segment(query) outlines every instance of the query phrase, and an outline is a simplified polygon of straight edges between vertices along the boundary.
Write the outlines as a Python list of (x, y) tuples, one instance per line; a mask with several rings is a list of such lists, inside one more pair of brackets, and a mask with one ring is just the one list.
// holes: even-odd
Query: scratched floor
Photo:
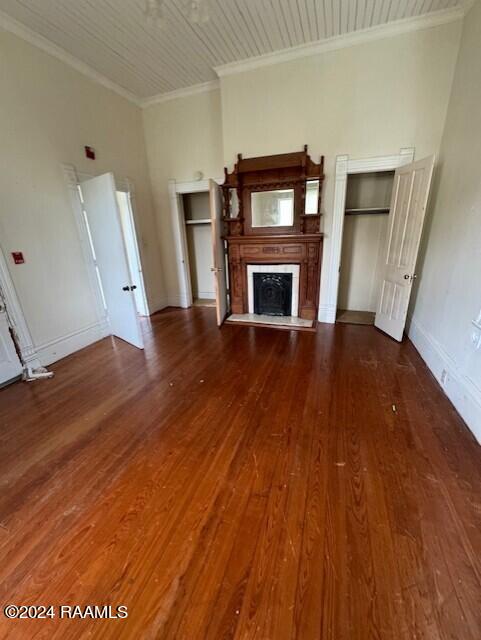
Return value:
[(129, 618), (109, 620), (7, 620), (0, 612), (0, 638), (215, 640), (479, 640), (481, 636), (481, 451), (409, 342), (398, 345), (370, 326), (320, 325), (316, 334), (232, 326), (215, 327), (213, 308), (163, 311), (145, 325), (147, 346), (143, 353), (119, 341), (105, 340), (54, 365), (55, 379), (28, 385), (20, 382), (0, 391), (0, 604), (102, 604), (127, 606)]

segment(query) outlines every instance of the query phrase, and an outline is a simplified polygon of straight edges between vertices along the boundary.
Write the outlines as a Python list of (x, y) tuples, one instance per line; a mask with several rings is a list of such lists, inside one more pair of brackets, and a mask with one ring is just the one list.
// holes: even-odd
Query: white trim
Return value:
[[(187, 308), (193, 305), (192, 283), (191, 282), (188, 251), (187, 247), (186, 228), (183, 208), (182, 195), (193, 193), (209, 193), (209, 180), (205, 179), (194, 181), (178, 181), (171, 179), (168, 184), (172, 226), (174, 238), (178, 276), (178, 286), (179, 294), (168, 295), (168, 302), (169, 306), (179, 306), (183, 308)], [(215, 178), (214, 181), (218, 184), (223, 184), (224, 178)]]
[(140, 107), (140, 99), (132, 93), (109, 79), (105, 76), (49, 40), (12, 18), (2, 11), (0, 11), (0, 28), (11, 33), (51, 55), (63, 62), (96, 83), (124, 98)]
[(165, 93), (158, 94), (140, 101), (140, 106), (143, 108), (147, 108), (151, 106), (173, 100), (178, 98), (182, 98), (207, 92), (215, 90), (220, 88), (220, 83), (218, 79), (212, 80), (187, 87), (178, 89)]
[(467, 10), (463, 5), (419, 16), (407, 18), (357, 31), (305, 44), (242, 60), (236, 61), (215, 67), (214, 70), (220, 78), (230, 75), (294, 60), (365, 43), (406, 33), (425, 29), (449, 23), (463, 18)]
[(38, 356), (41, 364), (45, 366), (49, 365), (73, 353), (82, 349), (99, 340), (111, 334), (107, 324), (94, 323), (92, 324), (60, 337), (53, 339), (42, 344), (37, 347)]
[(216, 299), (215, 291), (198, 291), (197, 294), (197, 298), (200, 299), (206, 299), (215, 301)]
[(290, 317), (298, 317), (300, 270), (300, 265), (296, 264), (277, 264), (273, 265), (253, 264), (247, 264), (248, 303), (248, 314), (254, 314), (254, 288), (253, 277), (254, 273), (286, 273), (292, 275), (292, 287), (291, 304)]
[(455, 407), (481, 445), (481, 387), (472, 379), (461, 372), (454, 361), (435, 338), (418, 322), (411, 319), (408, 335), (417, 350), (451, 402)]
[(402, 148), (397, 155), (393, 155), (356, 159), (350, 159), (348, 155), (336, 156), (335, 185), (332, 222), (330, 238), (329, 262), (327, 269), (326, 295), (323, 304), (319, 306), (318, 319), (321, 322), (334, 323), (336, 318), (339, 277), (345, 207), (347, 180), (349, 174), (383, 171), (391, 171), (414, 160), (414, 148)]
[(177, 264), (179, 294), (171, 295), (168, 296), (168, 302), (169, 306), (179, 306), (186, 308), (192, 306), (193, 302), (186, 234), (184, 219), (184, 214), (181, 194), (182, 192), (177, 190), (179, 184), (174, 180), (170, 180), (168, 185), (171, 210), (172, 227), (173, 231)]
[[(462, 0), (462, 5), (443, 10), (392, 22), (294, 47), (283, 49), (270, 53), (217, 66), (212, 69), (219, 78), (238, 73), (348, 47), (401, 34), (442, 25), (463, 18), (473, 5), (475, 0)], [(219, 80), (215, 79), (144, 98), (138, 96), (121, 86), (62, 48), (0, 10), (0, 27), (56, 58), (91, 80), (141, 108), (147, 108), (153, 105), (218, 89), (220, 85)]]
[(38, 354), (25, 319), (23, 311), (14, 286), (2, 248), (0, 246), (0, 284), (7, 307), (8, 315), (13, 328), (16, 334), (22, 358), (28, 369), (37, 369), (40, 365)]
[[(175, 183), (175, 190), (177, 194), (186, 194), (204, 192), (209, 192), (209, 179), (201, 179), (203, 180), (189, 181), (181, 181), (171, 180), (170, 182)], [(214, 178), (213, 180), (218, 184), (222, 184), (224, 180), (223, 178)]]
[(90, 288), (95, 304), (95, 311), (97, 318), (97, 323), (102, 326), (107, 322), (107, 314), (104, 308), (102, 296), (99, 286), (94, 262), (92, 256), (87, 229), (86, 229), (78, 187), (80, 183), (95, 176), (78, 172), (74, 165), (64, 164), (62, 166), (69, 194), (83, 256), (88, 275)]

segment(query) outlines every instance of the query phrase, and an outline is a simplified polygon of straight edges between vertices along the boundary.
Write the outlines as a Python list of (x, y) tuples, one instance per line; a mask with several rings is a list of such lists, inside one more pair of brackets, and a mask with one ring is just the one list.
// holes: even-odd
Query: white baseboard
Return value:
[(43, 366), (47, 366), (109, 335), (108, 325), (99, 323), (95, 323), (86, 327), (66, 335), (57, 338), (35, 347), (40, 362)]
[(197, 294), (197, 298), (202, 299), (216, 300), (215, 299), (215, 292), (211, 291), (198, 291)]
[(336, 317), (336, 312), (337, 310), (335, 306), (326, 304), (319, 306), (318, 317), (319, 322), (332, 324), (335, 323)]
[[(455, 362), (447, 353), (439, 342), (423, 327), (412, 319), (408, 334), (410, 339), (450, 400), (473, 433), (479, 444), (481, 444), (481, 390), (471, 378), (460, 372)], [(445, 380), (442, 382), (443, 371)]]

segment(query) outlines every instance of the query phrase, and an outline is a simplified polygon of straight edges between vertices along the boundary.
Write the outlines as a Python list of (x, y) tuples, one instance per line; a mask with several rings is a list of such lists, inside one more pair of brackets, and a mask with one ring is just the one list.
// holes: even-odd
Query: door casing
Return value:
[(318, 316), (318, 321), (326, 323), (335, 323), (336, 317), (339, 282), (339, 274), (341, 255), (347, 184), (349, 174), (389, 171), (393, 171), (404, 164), (410, 163), (414, 160), (415, 148), (401, 148), (398, 154), (355, 159), (345, 155), (337, 156), (336, 161), (335, 184), (333, 214), (331, 231), (326, 238), (326, 249), (321, 270), (321, 295)]

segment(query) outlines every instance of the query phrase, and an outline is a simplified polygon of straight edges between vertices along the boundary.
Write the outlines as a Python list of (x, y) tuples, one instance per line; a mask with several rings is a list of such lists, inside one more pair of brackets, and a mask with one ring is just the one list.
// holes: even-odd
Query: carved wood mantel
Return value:
[(319, 276), (319, 267), (322, 255), (322, 244), (320, 234), (295, 234), (283, 236), (227, 236), (230, 273), (230, 291), (232, 313), (248, 313), (248, 301), (247, 264), (300, 264), (299, 285), (299, 317), (314, 320), (317, 315)]
[[(322, 247), (322, 235), (319, 230), (323, 172), (323, 156), (319, 164), (314, 163), (307, 154), (307, 145), (302, 152), (246, 159), (240, 155), (232, 173), (225, 172), (225, 181), (223, 185), (224, 217), (228, 252), (230, 297), (232, 314), (248, 313), (248, 293), (247, 264), (299, 264), (299, 317), (315, 321), (317, 315)], [(292, 224), (287, 226), (255, 226), (252, 219), (251, 200), (252, 193), (287, 189), (293, 193), (294, 209)], [(306, 213), (306, 190), (311, 181), (319, 181), (317, 211)], [(234, 191), (238, 201), (238, 209), (234, 210)]]

